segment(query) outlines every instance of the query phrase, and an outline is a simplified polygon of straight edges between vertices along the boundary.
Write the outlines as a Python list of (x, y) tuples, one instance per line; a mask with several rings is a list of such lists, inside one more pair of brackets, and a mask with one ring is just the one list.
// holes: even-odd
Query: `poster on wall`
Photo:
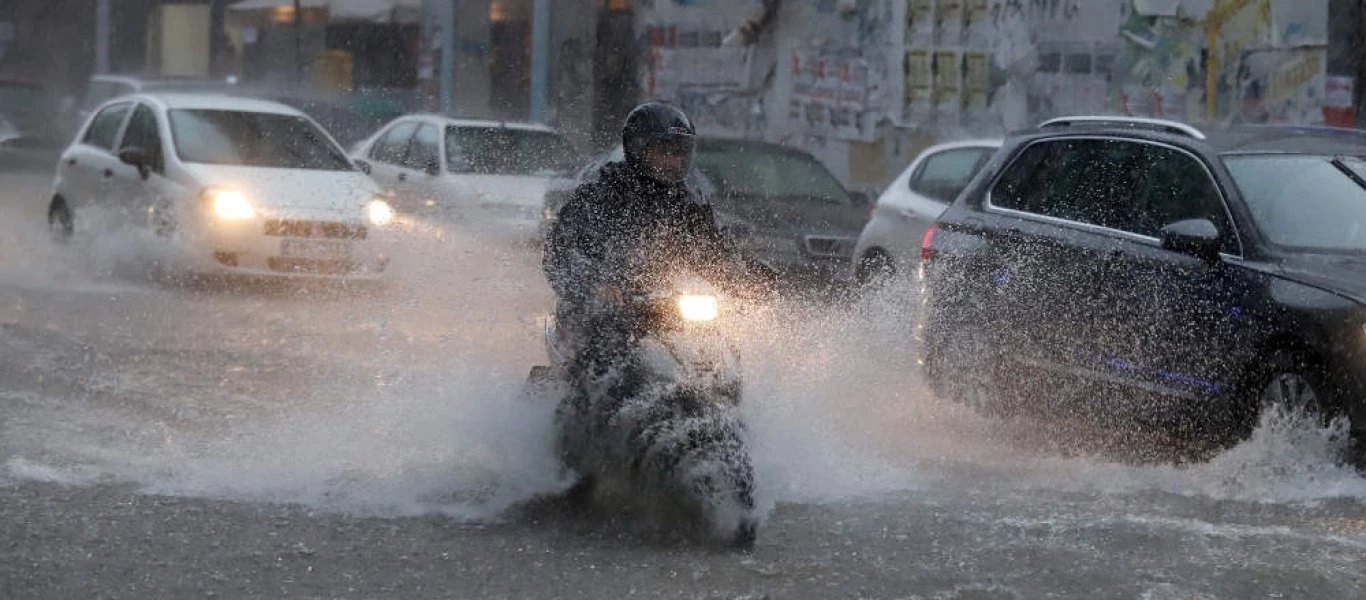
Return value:
[(986, 52), (966, 52), (963, 58), (963, 82), (962, 109), (964, 113), (973, 113), (983, 111), (987, 109), (990, 94), (989, 65), (989, 59)]
[(958, 45), (961, 41), (964, 21), (963, 8), (963, 0), (938, 0), (936, 8), (935, 22), (936, 26), (935, 34), (936, 44), (943, 46), (949, 46)]
[(933, 54), (934, 73), (933, 80), (933, 105), (939, 112), (958, 112), (960, 97), (960, 86), (962, 79), (960, 56), (956, 51), (938, 51)]
[(915, 116), (927, 113), (932, 101), (931, 95), (933, 88), (931, 54), (930, 50), (916, 49), (905, 52), (905, 82), (903, 115), (905, 120), (910, 120)]
[(980, 48), (989, 45), (991, 38), (991, 15), (988, 0), (963, 0), (963, 38), (966, 45)]
[(1234, 121), (1257, 123), (1286, 123), (1313, 124), (1322, 123), (1324, 118), (1322, 108), (1325, 104), (1326, 72), (1326, 47), (1302, 47), (1268, 50), (1249, 54), (1243, 63), (1248, 76), (1240, 86)]
[(933, 44), (936, 26), (934, 18), (935, 8), (934, 0), (907, 0), (906, 27), (905, 44), (912, 46), (927, 46)]
[(874, 138), (868, 118), (870, 69), (867, 61), (857, 58), (844, 58), (836, 54), (805, 50), (793, 51), (791, 59), (792, 71), (792, 87), (789, 96), (789, 120), (797, 129), (807, 133), (851, 140), (868, 140)]

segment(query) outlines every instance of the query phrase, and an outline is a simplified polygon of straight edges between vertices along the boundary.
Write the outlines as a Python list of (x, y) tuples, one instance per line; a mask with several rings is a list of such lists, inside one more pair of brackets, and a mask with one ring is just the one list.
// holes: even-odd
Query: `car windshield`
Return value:
[(552, 132), (523, 129), (488, 127), (463, 127), (453, 126), (446, 129), (447, 157), (448, 169), (453, 173), (524, 176), (553, 176), (566, 174), (579, 165), (580, 156), (564, 138)]
[(43, 102), (41, 89), (35, 86), (11, 83), (0, 83), (0, 113), (32, 112), (41, 108)]
[(746, 145), (698, 148), (696, 167), (718, 187), (719, 193), (747, 197), (769, 197), (817, 200), (842, 204), (851, 204), (847, 191), (820, 163), (810, 156), (795, 152)]
[(1363, 185), (1366, 166), (1360, 159), (1305, 155), (1241, 155), (1225, 157), (1224, 161), (1240, 190), (1258, 228), (1273, 244), (1290, 248), (1326, 252), (1366, 252), (1366, 189)]
[(268, 113), (222, 110), (170, 110), (170, 123), (178, 155), (184, 162), (261, 167), (318, 170), (346, 171), (354, 168), (337, 146), (319, 129), (303, 117)]

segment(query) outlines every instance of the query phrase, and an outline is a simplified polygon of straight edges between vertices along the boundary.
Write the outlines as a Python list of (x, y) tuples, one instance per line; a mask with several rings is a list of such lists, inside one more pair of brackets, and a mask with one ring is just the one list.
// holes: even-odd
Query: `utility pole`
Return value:
[(302, 4), (301, 0), (293, 0), (293, 55), (296, 79), (302, 81), (304, 70), (304, 65), (302, 58), (301, 44), (303, 20)]
[(545, 124), (547, 120), (548, 71), (550, 36), (550, 0), (535, 0), (532, 18), (531, 95), (530, 102), (532, 122)]
[(110, 68), (111, 24), (111, 0), (97, 0), (96, 9), (95, 54), (95, 72), (99, 74), (108, 73)]
[(1366, 126), (1366, 0), (1356, 0), (1353, 14), (1356, 25), (1353, 47), (1353, 57), (1352, 61), (1354, 78), (1353, 97), (1354, 119), (1358, 128)]
[(443, 114), (451, 114), (453, 110), (454, 76), (456, 45), (456, 0), (440, 0), (442, 6), (440, 80), (440, 106)]

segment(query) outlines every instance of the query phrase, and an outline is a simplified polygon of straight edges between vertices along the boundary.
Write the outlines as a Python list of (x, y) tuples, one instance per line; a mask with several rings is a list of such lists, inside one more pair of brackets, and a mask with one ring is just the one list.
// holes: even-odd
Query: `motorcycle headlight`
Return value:
[(678, 305), (680, 314), (685, 321), (704, 322), (716, 320), (719, 313), (719, 304), (716, 296), (706, 295), (683, 295), (678, 298)]
[(234, 190), (224, 189), (211, 189), (205, 191), (205, 197), (217, 218), (230, 221), (247, 220), (255, 217), (256, 212), (251, 203), (243, 193)]
[(394, 217), (394, 212), (392, 208), (386, 201), (376, 198), (367, 205), (366, 211), (369, 222), (374, 225), (379, 226), (384, 226), (390, 223)]

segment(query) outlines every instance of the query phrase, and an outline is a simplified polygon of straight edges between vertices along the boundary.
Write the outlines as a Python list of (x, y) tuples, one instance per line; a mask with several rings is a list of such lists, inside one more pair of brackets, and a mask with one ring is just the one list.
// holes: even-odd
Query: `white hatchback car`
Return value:
[(352, 158), (394, 197), (398, 211), (441, 221), (458, 221), (514, 239), (536, 239), (543, 214), (543, 199), (549, 185), (568, 176), (581, 165), (582, 158), (571, 143), (551, 128), (539, 125), (450, 118), (436, 115), (413, 115), (394, 120), (355, 148)]
[(170, 94), (131, 95), (106, 102), (95, 111), (59, 161), (48, 223), (59, 240), (98, 224), (108, 227), (145, 227), (184, 243), (176, 245), (188, 250), (192, 269), (268, 275), (372, 278), (382, 274), (388, 262), (372, 241), (374, 230), (388, 225), (394, 215), (373, 181), (355, 167), (333, 138), (303, 113), (281, 104), (237, 97)]
[(852, 264), (854, 281), (866, 284), (899, 272), (910, 273), (919, 263), (922, 238), (929, 227), (943, 213), (1003, 142), (999, 140), (974, 140), (937, 145), (927, 148), (891, 183), (878, 199), (871, 218), (864, 228), (857, 243)]

